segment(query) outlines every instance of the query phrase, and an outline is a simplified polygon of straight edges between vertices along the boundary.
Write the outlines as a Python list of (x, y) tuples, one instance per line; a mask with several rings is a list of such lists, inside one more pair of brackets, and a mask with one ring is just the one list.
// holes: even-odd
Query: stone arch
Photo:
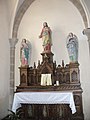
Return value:
[[(18, 29), (23, 16), (29, 7), (35, 0), (24, 0), (24, 1), (18, 10), (15, 18), (12, 32), (12, 38), (17, 38)], [(85, 27), (86, 29), (88, 26), (88, 21), (87, 16), (83, 7), (80, 1), (81, 0), (70, 0), (68, 1), (72, 2), (73, 5), (77, 8), (80, 13), (80, 14), (82, 17)]]
[(73, 5), (77, 8), (80, 13), (80, 14), (82, 17), (85, 27), (86, 29), (88, 26), (88, 21), (86, 13), (80, 1), (81, 0), (68, 0), (70, 1), (74, 4)]
[(23, 16), (29, 7), (35, 0), (24, 0), (24, 1), (21, 5), (17, 12), (14, 22), (12, 33), (12, 38), (17, 38), (18, 29)]

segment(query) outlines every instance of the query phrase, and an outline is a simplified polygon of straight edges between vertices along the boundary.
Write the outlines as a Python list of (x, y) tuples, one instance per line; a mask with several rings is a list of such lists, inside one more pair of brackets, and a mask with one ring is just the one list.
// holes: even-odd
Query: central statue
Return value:
[(43, 26), (40, 36), (39, 34), (39, 38), (42, 38), (43, 42), (44, 53), (48, 53), (51, 52), (52, 41), (52, 37), (51, 36), (52, 32), (50, 28), (50, 26), (49, 28), (47, 22), (45, 22), (44, 21)]

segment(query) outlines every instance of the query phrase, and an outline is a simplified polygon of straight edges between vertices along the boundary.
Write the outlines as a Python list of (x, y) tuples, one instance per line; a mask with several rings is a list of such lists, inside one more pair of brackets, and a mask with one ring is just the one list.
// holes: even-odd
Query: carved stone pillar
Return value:
[(18, 39), (16, 38), (11, 38), (13, 39), (9, 39), (10, 45), (10, 88), (9, 101), (9, 109), (11, 109), (13, 99), (14, 93), (14, 83), (15, 79), (14, 81), (15, 77), (14, 79), (15, 71), (15, 46), (18, 41)]
[(85, 29), (83, 30), (83, 34), (87, 36), (88, 40), (89, 48), (89, 55), (90, 53), (90, 28)]

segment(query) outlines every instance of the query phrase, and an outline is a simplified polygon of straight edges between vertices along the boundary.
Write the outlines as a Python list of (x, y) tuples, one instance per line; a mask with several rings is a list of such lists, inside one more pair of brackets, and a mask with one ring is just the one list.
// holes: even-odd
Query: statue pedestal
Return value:
[(45, 52), (41, 53), (42, 57), (42, 62), (46, 61), (44, 60), (47, 59), (49, 63), (53, 63), (53, 55), (55, 55), (51, 52), (49, 52), (43, 53)]
[(20, 86), (28, 86), (28, 80), (29, 70), (29, 66), (27, 66), (21, 67), (23, 66), (19, 67), (20, 71)]

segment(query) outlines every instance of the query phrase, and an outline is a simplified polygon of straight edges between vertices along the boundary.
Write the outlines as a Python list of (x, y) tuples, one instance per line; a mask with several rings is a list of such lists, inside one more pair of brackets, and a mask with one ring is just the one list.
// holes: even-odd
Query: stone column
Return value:
[(87, 28), (83, 30), (83, 34), (87, 36), (88, 40), (89, 50), (89, 55), (90, 53), (90, 28)]
[(15, 74), (15, 46), (18, 41), (18, 39), (16, 38), (11, 38), (13, 39), (9, 39), (10, 45), (10, 88), (9, 101), (9, 109), (11, 109), (12, 105), (13, 98), (14, 94), (14, 88), (15, 76), (14, 78)]

